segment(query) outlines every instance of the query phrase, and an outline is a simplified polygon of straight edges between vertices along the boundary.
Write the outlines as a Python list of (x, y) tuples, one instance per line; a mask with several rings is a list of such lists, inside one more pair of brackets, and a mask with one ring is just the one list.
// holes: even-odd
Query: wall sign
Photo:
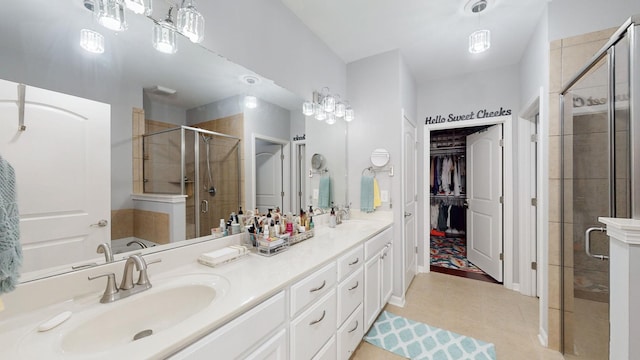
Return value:
[(448, 122), (466, 121), (469, 120), (490, 118), (492, 117), (507, 116), (512, 114), (512, 110), (500, 107), (500, 109), (491, 111), (486, 109), (481, 109), (477, 111), (472, 111), (468, 113), (462, 114), (455, 114), (451, 113), (447, 116), (443, 115), (430, 116), (426, 118), (425, 123), (427, 125), (432, 124), (436, 124)]
[(301, 134), (303, 135), (296, 135), (293, 137), (293, 141), (301, 141), (306, 140), (306, 134)]
[[(579, 96), (573, 96), (573, 107), (576, 108), (593, 106), (602, 105), (606, 105), (608, 102), (608, 97), (598, 98), (591, 96), (586, 98)], [(617, 94), (615, 97), (615, 102), (629, 101), (629, 94)]]

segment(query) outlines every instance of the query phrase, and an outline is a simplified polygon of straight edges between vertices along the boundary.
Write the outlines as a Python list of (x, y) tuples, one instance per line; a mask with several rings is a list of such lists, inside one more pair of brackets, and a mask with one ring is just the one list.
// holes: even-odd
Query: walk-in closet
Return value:
[(472, 134), (485, 132), (490, 126), (482, 126), (434, 131), (430, 131), (430, 164), (428, 177), (429, 181), (430, 203), (430, 267), (432, 271), (490, 281), (496, 281), (467, 258), (467, 240), (470, 229), (467, 224), (468, 200), (468, 185), (469, 157), (467, 145), (467, 137)]

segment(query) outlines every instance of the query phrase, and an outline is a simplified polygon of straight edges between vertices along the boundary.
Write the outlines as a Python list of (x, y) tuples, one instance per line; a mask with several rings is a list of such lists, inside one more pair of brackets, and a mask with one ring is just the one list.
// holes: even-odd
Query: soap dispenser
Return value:
[(331, 207), (331, 209), (329, 219), (329, 227), (331, 228), (335, 228), (336, 226), (336, 216), (335, 212), (334, 207)]

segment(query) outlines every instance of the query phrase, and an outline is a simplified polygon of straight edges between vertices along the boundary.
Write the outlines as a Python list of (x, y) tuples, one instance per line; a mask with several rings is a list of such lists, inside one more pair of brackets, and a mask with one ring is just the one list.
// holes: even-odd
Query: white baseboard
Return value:
[(538, 339), (543, 347), (548, 347), (548, 335), (546, 331), (541, 326), (539, 329)]
[(388, 303), (395, 306), (400, 307), (404, 307), (406, 303), (404, 297), (402, 298), (395, 296), (391, 296), (391, 297)]
[(426, 273), (430, 272), (430, 269), (428, 267), (422, 266), (418, 266), (417, 270), (419, 274), (420, 273)]

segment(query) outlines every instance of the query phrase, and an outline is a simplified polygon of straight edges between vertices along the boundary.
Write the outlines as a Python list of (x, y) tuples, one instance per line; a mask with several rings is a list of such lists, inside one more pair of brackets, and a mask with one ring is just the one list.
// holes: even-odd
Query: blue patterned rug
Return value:
[(369, 343), (409, 359), (440, 360), (496, 360), (494, 344), (481, 341), (398, 316), (384, 310), (374, 323), (364, 339)]

